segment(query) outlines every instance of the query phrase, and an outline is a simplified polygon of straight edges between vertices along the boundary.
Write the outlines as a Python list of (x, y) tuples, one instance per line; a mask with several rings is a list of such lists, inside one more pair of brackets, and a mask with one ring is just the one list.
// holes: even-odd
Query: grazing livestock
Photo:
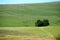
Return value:
[(35, 22), (35, 26), (39, 26), (37, 27), (44, 26), (48, 26), (49, 25), (49, 21), (46, 19), (42, 21), (41, 20), (37, 20), (37, 22)]

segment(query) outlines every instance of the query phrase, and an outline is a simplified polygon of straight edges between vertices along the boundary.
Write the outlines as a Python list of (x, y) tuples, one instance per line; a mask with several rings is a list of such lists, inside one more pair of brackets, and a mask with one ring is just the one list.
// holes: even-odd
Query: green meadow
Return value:
[(0, 27), (27, 27), (31, 26), (34, 27), (35, 26), (35, 22), (39, 19), (40, 20), (48, 19), (50, 23), (50, 26), (60, 26), (60, 2), (51, 2), (49, 3), (43, 3), (29, 4), (0, 4)]
[[(60, 2), (51, 2), (49, 3), (42, 3), (28, 4), (0, 4), (0, 40), (60, 40)], [(45, 20), (43, 19), (48, 19), (50, 24), (49, 26), (43, 27), (37, 27), (35, 26), (35, 22), (38, 20)]]

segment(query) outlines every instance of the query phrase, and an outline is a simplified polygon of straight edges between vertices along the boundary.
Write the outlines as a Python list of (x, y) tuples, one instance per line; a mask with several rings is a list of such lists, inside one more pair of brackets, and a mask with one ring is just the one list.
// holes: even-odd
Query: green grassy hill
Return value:
[(4, 5), (0, 4), (0, 27), (9, 27), (7, 26), (12, 27), (12, 26), (15, 27), (19, 27), (24, 26), (28, 27), (29, 26), (33, 26), (31, 27), (35, 26), (35, 24), (36, 20), (41, 19), (39, 20), (48, 19), (50, 23), (50, 26), (59, 26), (60, 24), (60, 2), (51, 2), (49, 3), (43, 3), (29, 4), (2, 4)]

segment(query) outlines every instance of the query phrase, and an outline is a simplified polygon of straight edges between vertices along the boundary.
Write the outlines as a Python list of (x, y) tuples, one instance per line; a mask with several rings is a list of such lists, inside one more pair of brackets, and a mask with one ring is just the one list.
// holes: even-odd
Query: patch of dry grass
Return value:
[[(54, 36), (49, 32), (47, 32), (47, 34), (44, 33), (46, 28), (48, 27), (38, 27), (40, 28), (36, 27), (1, 27), (0, 30), (5, 30), (7, 33), (6, 33), (1, 34), (0, 32), (0, 40), (55, 40)], [(4, 32), (5, 31), (3, 31), (3, 32)], [(37, 33), (37, 31), (38, 31), (38, 32)], [(40, 33), (40, 31), (41, 31), (41, 32)], [(8, 32), (9, 32), (10, 33), (8, 33)], [(44, 36), (44, 34), (45, 34), (45, 35)], [(2, 37), (2, 35), (3, 35), (3, 36)]]

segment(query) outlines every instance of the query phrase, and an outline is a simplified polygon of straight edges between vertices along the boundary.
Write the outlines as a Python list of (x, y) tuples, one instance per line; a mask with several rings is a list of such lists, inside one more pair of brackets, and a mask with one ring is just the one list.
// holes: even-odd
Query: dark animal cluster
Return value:
[(39, 26), (37, 27), (44, 26), (48, 26), (49, 25), (49, 21), (46, 19), (42, 21), (41, 20), (37, 20), (37, 22), (35, 22), (35, 26)]

